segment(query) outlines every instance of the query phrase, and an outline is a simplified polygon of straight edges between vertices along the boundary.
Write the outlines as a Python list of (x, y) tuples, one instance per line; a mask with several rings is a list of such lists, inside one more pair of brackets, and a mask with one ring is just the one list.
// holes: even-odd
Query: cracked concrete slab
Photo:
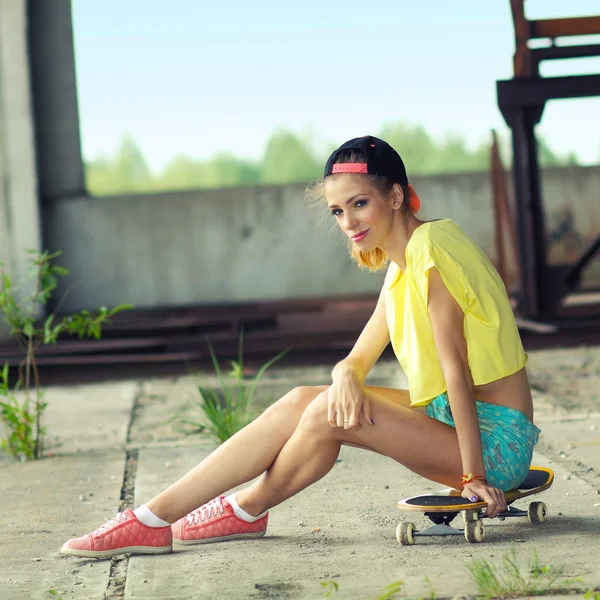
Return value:
[(539, 417), (538, 424), (542, 430), (539, 445), (540, 450), (566, 467), (569, 472), (565, 477), (567, 482), (573, 474), (583, 479), (597, 490), (597, 502), (600, 503), (600, 413), (578, 413), (564, 414), (554, 417)]
[(529, 353), (529, 360), (527, 368), (532, 387), (538, 391), (551, 396), (553, 404), (560, 408), (578, 411), (585, 410), (598, 411), (600, 407), (600, 353), (597, 346), (583, 346), (578, 348), (568, 348), (536, 351)]
[[(556, 485), (536, 499), (547, 503), (550, 514), (549, 522), (536, 527), (524, 520), (486, 521), (487, 541), (480, 545), (468, 545), (463, 538), (419, 538), (415, 547), (400, 547), (395, 537), (396, 524), (408, 516), (395, 508), (398, 499), (431, 489), (424, 481), (391, 460), (372, 453), (343, 447), (339, 462), (328, 476), (271, 512), (268, 535), (260, 540), (226, 542), (179, 549), (167, 557), (132, 557), (129, 564), (125, 598), (130, 599), (180, 599), (233, 597), (237, 599), (287, 598), (306, 600), (322, 597), (321, 581), (335, 579), (341, 588), (335, 598), (361, 599), (378, 597), (385, 586), (396, 580), (403, 580), (406, 593), (412, 596), (427, 596), (433, 587), (438, 596), (474, 594), (478, 591), (469, 577), (466, 563), (481, 557), (496, 563), (515, 546), (520, 564), (525, 568), (536, 549), (542, 565), (565, 566), (565, 573), (572, 578), (583, 576), (587, 586), (600, 586), (600, 575), (597, 571), (597, 542), (600, 531), (600, 511), (594, 489), (581, 479), (573, 476), (566, 483), (569, 472), (553, 461), (538, 454), (534, 462), (556, 469)], [(209, 447), (153, 448), (140, 451), (136, 484), (136, 503), (143, 503), (189, 470), (209, 452)], [(429, 522), (419, 513), (413, 518), (419, 528)], [(564, 551), (577, 545), (577, 553)]]
[(46, 390), (47, 407), (44, 422), (48, 429), (45, 448), (49, 457), (34, 462), (18, 463), (4, 455), (0, 457), (0, 562), (0, 598), (10, 600), (42, 598), (48, 600), (51, 587), (66, 598), (103, 599), (109, 579), (110, 561), (68, 559), (59, 554), (60, 547), (69, 538), (84, 535), (114, 516), (117, 511), (123, 479), (125, 453), (119, 447), (123, 448), (138, 385), (134, 382), (113, 384), (52, 387)]
[(52, 455), (65, 455), (97, 449), (114, 448), (122, 446), (125, 442), (132, 408), (140, 386), (135, 381), (103, 384), (49, 387), (45, 393), (45, 398), (48, 403), (44, 418), (44, 423), (48, 432), (44, 449)]
[[(394, 580), (403, 580), (407, 595), (428, 597), (432, 587), (438, 597), (473, 594), (477, 591), (465, 568), (469, 561), (484, 558), (497, 565), (514, 547), (524, 570), (535, 549), (542, 565), (564, 566), (568, 578), (584, 577), (579, 589), (600, 588), (600, 575), (597, 570), (600, 515), (600, 455), (598, 448), (600, 369), (600, 347), (530, 353), (529, 373), (534, 387), (537, 423), (543, 429), (534, 462), (555, 469), (556, 485), (536, 499), (547, 502), (550, 521), (538, 527), (516, 520), (486, 522), (487, 538), (483, 545), (469, 545), (461, 538), (419, 538), (414, 547), (400, 547), (395, 538), (396, 523), (408, 516), (395, 508), (398, 498), (431, 489), (425, 481), (383, 456), (343, 447), (339, 462), (327, 477), (272, 511), (268, 534), (264, 539), (187, 547), (162, 557), (133, 556), (129, 562), (125, 587), (126, 598), (223, 598), (323, 598), (320, 582), (335, 578), (340, 587), (336, 598), (363, 600), (376, 597)], [(119, 504), (126, 448), (139, 448), (134, 503), (142, 503), (184, 474), (215, 447), (207, 438), (164, 425), (177, 411), (188, 412), (197, 396), (192, 378), (158, 378), (145, 381), (51, 388), (48, 392), (48, 448), (55, 457), (35, 463), (19, 464), (0, 458), (0, 599), (48, 598), (51, 585), (65, 599), (105, 598), (111, 561), (63, 558), (57, 553), (65, 539), (87, 533), (114, 515)], [(283, 393), (295, 385), (328, 382), (331, 365), (316, 368), (269, 370), (263, 389)], [(394, 363), (378, 363), (368, 383), (406, 388), (403, 374)], [(413, 518), (419, 527), (428, 524), (422, 514)], [(131, 417), (130, 439), (126, 438)]]
[(54, 589), (66, 600), (70, 598), (103, 599), (109, 579), (110, 561), (66, 558), (59, 554), (60, 548), (67, 539), (84, 535), (115, 515), (118, 506), (124, 467), (123, 452), (107, 450), (71, 456), (62, 456), (35, 462), (21, 463), (6, 460), (0, 461), (0, 558), (0, 598), (8, 600), (49, 600), (49, 589)]

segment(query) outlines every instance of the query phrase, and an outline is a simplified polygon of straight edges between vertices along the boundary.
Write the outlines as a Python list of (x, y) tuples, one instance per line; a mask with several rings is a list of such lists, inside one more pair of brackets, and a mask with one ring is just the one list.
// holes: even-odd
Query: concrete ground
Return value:
[[(485, 544), (468, 545), (462, 537), (419, 538), (413, 547), (401, 547), (394, 536), (397, 523), (409, 515), (396, 510), (397, 499), (436, 488), (389, 459), (364, 451), (343, 447), (338, 463), (327, 477), (271, 512), (268, 536), (256, 541), (239, 541), (179, 549), (170, 555), (155, 557), (134, 556), (110, 560), (80, 559), (60, 556), (59, 549), (66, 539), (92, 531), (123, 507), (141, 504), (186, 472), (216, 447), (204, 436), (195, 433), (177, 417), (197, 418), (197, 376), (51, 388), (47, 394), (48, 457), (38, 462), (16, 463), (3, 455), (0, 461), (0, 600), (41, 599), (174, 599), (223, 598), (258, 600), (275, 598), (307, 600), (326, 597), (322, 582), (335, 580), (340, 588), (334, 598), (365, 600), (379, 598), (388, 583), (403, 581), (402, 597), (453, 597), (479, 594), (467, 567), (476, 559), (486, 559), (498, 567), (513, 548), (523, 573), (530, 575), (528, 564), (536, 551), (541, 565), (564, 569), (555, 594), (600, 588), (600, 351), (599, 347), (532, 352), (529, 371), (536, 400), (536, 421), (543, 431), (533, 463), (555, 469), (556, 484), (538, 498), (548, 505), (550, 520), (539, 527), (518, 519), (488, 522)], [(256, 399), (263, 407), (296, 385), (328, 382), (329, 364), (320, 368), (271, 370)], [(369, 382), (376, 385), (406, 386), (397, 364), (385, 362), (375, 367)], [(419, 527), (427, 523), (422, 514), (410, 515)]]

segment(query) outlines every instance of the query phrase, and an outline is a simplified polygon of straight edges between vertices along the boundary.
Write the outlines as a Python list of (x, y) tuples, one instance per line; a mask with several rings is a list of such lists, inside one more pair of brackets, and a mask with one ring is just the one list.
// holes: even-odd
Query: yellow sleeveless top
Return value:
[(402, 272), (395, 263), (390, 263), (384, 283), (387, 322), (392, 346), (401, 366), (408, 378), (412, 406), (423, 406), (447, 390), (434, 342), (432, 327), (427, 308), (428, 286), (428, 270), (433, 267), (437, 268), (445, 285), (464, 313), (464, 329), (470, 370), (474, 385), (483, 385), (515, 373), (526, 365), (527, 360), (503, 281), (485, 254), (452, 219), (445, 219), (422, 224), (414, 231), (406, 247), (406, 271)]

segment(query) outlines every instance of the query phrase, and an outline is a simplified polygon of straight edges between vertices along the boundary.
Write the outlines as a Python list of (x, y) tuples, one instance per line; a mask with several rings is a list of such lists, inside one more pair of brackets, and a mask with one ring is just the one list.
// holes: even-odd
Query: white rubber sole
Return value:
[(266, 530), (261, 532), (242, 534), (237, 534), (228, 536), (214, 537), (204, 539), (192, 540), (181, 540), (177, 538), (173, 538), (173, 545), (188, 545), (205, 544), (209, 543), (240, 539), (248, 539), (264, 537)]
[(81, 550), (63, 547), (60, 554), (88, 558), (106, 558), (126, 554), (164, 554), (172, 552), (172, 546), (157, 547), (143, 546), (133, 546), (131, 547), (119, 548), (112, 550), (101, 551)]

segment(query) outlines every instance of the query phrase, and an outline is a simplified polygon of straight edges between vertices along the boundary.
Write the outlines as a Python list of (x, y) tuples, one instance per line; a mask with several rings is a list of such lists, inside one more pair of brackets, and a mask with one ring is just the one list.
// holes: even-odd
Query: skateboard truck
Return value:
[(458, 513), (443, 513), (425, 512), (424, 515), (430, 519), (434, 524), (428, 528), (418, 531), (414, 530), (413, 536), (431, 536), (464, 535), (464, 530), (453, 527), (449, 524), (454, 520)]
[[(457, 535), (464, 536), (468, 543), (482, 543), (485, 538), (485, 527), (482, 518), (490, 518), (481, 514), (481, 510), (461, 510), (465, 529), (460, 529), (450, 525), (459, 512), (424, 512), (425, 516), (429, 518), (433, 525), (423, 530), (417, 530), (412, 522), (401, 522), (397, 528), (396, 535), (399, 543), (404, 546), (413, 545), (416, 537), (425, 536), (453, 536)], [(504, 511), (493, 517), (503, 521), (507, 518), (528, 518), (531, 524), (539, 524), (545, 522), (547, 518), (547, 506), (542, 502), (532, 502), (527, 511), (510, 506)]]
[(518, 517), (528, 517), (528, 511), (521, 510), (510, 505), (506, 510), (498, 514), (496, 518), (502, 521), (507, 518)]

